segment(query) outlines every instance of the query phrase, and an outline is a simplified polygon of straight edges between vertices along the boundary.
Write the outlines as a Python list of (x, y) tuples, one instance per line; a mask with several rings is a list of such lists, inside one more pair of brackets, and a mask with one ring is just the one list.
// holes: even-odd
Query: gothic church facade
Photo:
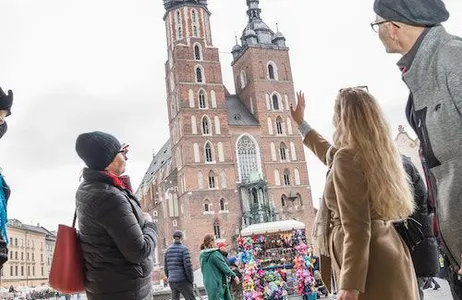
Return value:
[(170, 138), (154, 157), (137, 192), (144, 210), (151, 213), (158, 225), (159, 235), (156, 260), (161, 271), (163, 262), (163, 252), (170, 245), (173, 231), (179, 229), (184, 231), (186, 245), (190, 248), (196, 268), (203, 236), (208, 233), (214, 233), (217, 240), (224, 240), (231, 243), (243, 228), (253, 224), (290, 219), (295, 219), (305, 223), (309, 231), (314, 215), (307, 167), (302, 142), (295, 124), (290, 116), (290, 103), (294, 103), (295, 96), (288, 49), (285, 38), (279, 31), (274, 32), (262, 21), (259, 0), (247, 0), (248, 22), (238, 43), (232, 49), (233, 60), (232, 65), (235, 82), (235, 94), (230, 94), (223, 83), (218, 49), (213, 45), (211, 31), (210, 14), (206, 0), (164, 0), (168, 59), (165, 65)]

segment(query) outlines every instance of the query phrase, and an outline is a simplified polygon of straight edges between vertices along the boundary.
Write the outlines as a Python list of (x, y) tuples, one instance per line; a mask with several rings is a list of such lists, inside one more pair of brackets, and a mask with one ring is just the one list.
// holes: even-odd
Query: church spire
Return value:
[(249, 18), (249, 22), (251, 22), (255, 20), (261, 20), (260, 13), (261, 15), (261, 10), (259, 7), (259, 0), (247, 0), (247, 5), (248, 7), (247, 14)]

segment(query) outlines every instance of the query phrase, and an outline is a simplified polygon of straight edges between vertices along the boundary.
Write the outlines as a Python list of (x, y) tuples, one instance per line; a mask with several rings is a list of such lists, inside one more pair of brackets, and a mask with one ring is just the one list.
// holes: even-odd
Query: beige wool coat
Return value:
[[(408, 249), (394, 228), (390, 221), (383, 221), (370, 206), (370, 199), (367, 195), (367, 183), (359, 165), (354, 159), (354, 154), (349, 150), (343, 149), (336, 151), (328, 151), (333, 156), (330, 171), (326, 179), (324, 194), (326, 205), (330, 212), (330, 220), (331, 224), (329, 237), (330, 249), (330, 256), (338, 290), (356, 290), (360, 292), (359, 300), (419, 300), (416, 276)], [(313, 129), (305, 136), (304, 143), (326, 165), (326, 154), (331, 145)], [(329, 270), (331, 266), (321, 265), (321, 270)]]

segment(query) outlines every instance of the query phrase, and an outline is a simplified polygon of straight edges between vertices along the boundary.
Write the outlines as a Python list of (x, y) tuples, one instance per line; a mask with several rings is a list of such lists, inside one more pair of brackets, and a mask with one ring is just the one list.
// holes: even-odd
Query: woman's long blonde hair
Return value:
[(379, 106), (374, 97), (364, 90), (356, 88), (348, 88), (340, 91), (335, 104), (334, 123), (336, 127), (336, 133), (334, 137), (334, 144), (338, 149), (345, 148), (351, 149), (357, 154), (355, 159), (362, 167), (367, 183), (367, 189), (372, 209), (376, 211), (381, 218), (388, 220), (394, 220), (406, 217), (413, 213), (414, 207), (413, 191), (406, 174), (400, 156), (391, 136), (390, 131)]

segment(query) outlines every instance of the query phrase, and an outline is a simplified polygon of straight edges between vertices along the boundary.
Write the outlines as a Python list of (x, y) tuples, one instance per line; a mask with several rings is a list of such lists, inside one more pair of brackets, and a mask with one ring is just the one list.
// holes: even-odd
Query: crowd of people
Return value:
[[(402, 106), (407, 118), (419, 139), (421, 159), (426, 178), (421, 177), (412, 162), (398, 153), (378, 102), (365, 86), (341, 88), (333, 105), (335, 133), (331, 144), (304, 119), (306, 101), (303, 92), (297, 92), (297, 103), (291, 107), (293, 120), (298, 124), (304, 143), (328, 168), (324, 193), (314, 225), (313, 241), (321, 256), (321, 279), (328, 283), (333, 273), (337, 284), (338, 300), (424, 299), (422, 290), (431, 286), (431, 278), (437, 275), (442, 261), (454, 300), (462, 300), (462, 228), (459, 217), (462, 210), (462, 99), (462, 38), (448, 34), (441, 24), (450, 17), (442, 0), (375, 0), (373, 8), (377, 16), (371, 27), (376, 31), (387, 52), (403, 54), (397, 65), (410, 92), (407, 104)], [(153, 269), (152, 258), (158, 236), (156, 225), (149, 214), (143, 212), (130, 184), (129, 176), (124, 175), (129, 147), (107, 133), (97, 131), (80, 134), (76, 141), (76, 152), (86, 165), (82, 173), (83, 181), (76, 192), (76, 201), (80, 242), (84, 256), (86, 293), (89, 300), (152, 300), (151, 273)], [(203, 240), (200, 262), (205, 288), (210, 300), (242, 299), (239, 270), (234, 257), (229, 257), (216, 245), (214, 234), (207, 234)], [(173, 235), (174, 242), (165, 254), (165, 272), (174, 300), (183, 295), (187, 300), (194, 299), (194, 279), (190, 252), (182, 243), (183, 233), (177, 230)], [(8, 258), (6, 226), (9, 188), (0, 172), (0, 261), (2, 265)], [(7, 130), (6, 119), (11, 113), (14, 92), (0, 90), (0, 138)]]

